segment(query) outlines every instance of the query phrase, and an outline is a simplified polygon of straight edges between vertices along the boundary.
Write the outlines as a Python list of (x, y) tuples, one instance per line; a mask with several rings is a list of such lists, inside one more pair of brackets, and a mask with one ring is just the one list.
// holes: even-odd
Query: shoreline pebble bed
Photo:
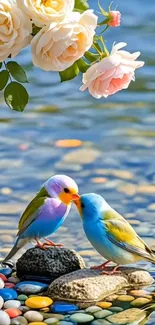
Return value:
[[(155, 302), (155, 296), (153, 292), (153, 286), (151, 286), (146, 290), (141, 289), (124, 291), (109, 297), (93, 306), (81, 310), (75, 304), (64, 301), (54, 301), (50, 298), (46, 296), (47, 287), (48, 287), (47, 283), (35, 281), (21, 281), (16, 277), (16, 273), (9, 267), (0, 269), (0, 325), (71, 325), (88, 323), (87, 324), (95, 325), (126, 324), (128, 323), (131, 317), (137, 317), (137, 313), (139, 315), (140, 308), (146, 306), (151, 302)], [(124, 323), (120, 322), (122, 318)]]

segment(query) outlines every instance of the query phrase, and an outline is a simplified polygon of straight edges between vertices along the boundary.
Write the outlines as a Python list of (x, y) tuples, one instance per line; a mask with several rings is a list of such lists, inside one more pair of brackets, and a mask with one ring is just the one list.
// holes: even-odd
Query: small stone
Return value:
[(97, 312), (93, 315), (98, 319), (104, 318), (111, 315), (113, 313), (111, 311), (107, 310), (104, 310)]
[(128, 293), (134, 296), (140, 297), (138, 296), (143, 297), (149, 294), (147, 291), (143, 290), (132, 290)]
[(9, 315), (4, 311), (0, 310), (0, 325), (10, 325), (11, 321)]
[(27, 311), (24, 315), (24, 316), (28, 321), (32, 322), (36, 321), (35, 322), (37, 321), (39, 322), (43, 321), (43, 317), (42, 314), (37, 311), (33, 311), (33, 310), (31, 311)]
[(116, 312), (122, 312), (123, 310), (123, 308), (117, 306), (113, 306), (109, 308), (109, 310), (115, 313)]
[(135, 307), (140, 307), (147, 304), (148, 303), (150, 303), (150, 300), (143, 297), (142, 298), (138, 298), (131, 302), (131, 305)]
[(28, 296), (23, 294), (19, 294), (21, 295), (18, 295), (17, 299), (20, 301), (24, 301), (28, 299)]
[(28, 325), (46, 325), (46, 323), (42, 322), (30, 322), (32, 323), (28, 323)]
[(31, 309), (29, 307), (24, 305), (25, 306), (20, 306), (19, 308), (23, 313), (29, 311)]
[(85, 310), (87, 314), (88, 313), (93, 314), (97, 312), (102, 310), (103, 309), (97, 306), (92, 306), (90, 307), (89, 307)]
[(4, 279), (0, 278), (0, 289), (4, 288), (4, 284), (5, 285), (3, 280)]
[(42, 308), (39, 310), (46, 313), (50, 311), (50, 308), (48, 307), (43, 307), (45, 308)]
[(70, 316), (70, 320), (74, 323), (85, 323), (90, 322), (94, 320), (94, 317), (92, 315), (81, 313), (76, 313)]
[(69, 321), (60, 321), (59, 324), (62, 325), (73, 325), (76, 324)]
[(5, 309), (10, 308), (19, 308), (21, 304), (20, 301), (16, 300), (8, 300), (10, 301), (6, 301), (4, 304), (4, 307)]
[(27, 325), (28, 323), (26, 319), (22, 316), (19, 316), (11, 320), (11, 325)]
[(9, 318), (14, 318), (19, 316), (23, 314), (22, 313), (19, 309), (15, 308), (7, 308), (9, 309), (5, 309), (5, 312), (11, 317)]
[(97, 305), (98, 306), (102, 308), (106, 308), (105, 309), (110, 307), (113, 305), (111, 304), (113, 303), (104, 301), (102, 302), (98, 302)]
[(9, 281), (8, 280), (7, 278), (4, 274), (0, 273), (0, 278), (5, 282)]
[(15, 284), (13, 283), (6, 282), (5, 284), (5, 288), (14, 288), (15, 286)]
[[(59, 325), (60, 324), (59, 320), (56, 318), (49, 318), (43, 321), (45, 322), (45, 323), (49, 325), (53, 325), (58, 323), (59, 321)], [(69, 325), (68, 323), (67, 325)]]
[(7, 280), (8, 282), (16, 284), (20, 282), (20, 280), (16, 277), (11, 276), (11, 278), (10, 276)]
[(29, 294), (35, 294), (43, 291), (47, 289), (48, 287), (48, 285), (44, 283), (32, 281), (24, 281), (22, 282), (18, 282), (20, 283), (16, 284), (15, 289), (20, 292), (22, 293)]
[(4, 301), (2, 297), (0, 295), (0, 309), (3, 307)]
[(0, 268), (0, 273), (6, 276), (8, 276), (12, 273), (12, 269), (10, 267), (6, 266), (5, 268)]
[(0, 296), (2, 296), (4, 300), (5, 301), (15, 299), (17, 298), (17, 293), (14, 289), (6, 288), (2, 288), (4, 289), (0, 289)]
[(26, 306), (28, 306), (28, 307), (36, 309), (46, 307), (52, 304), (53, 303), (52, 299), (48, 298), (50, 297), (40, 296), (33, 296), (35, 297), (28, 298), (25, 302)]
[(55, 302), (51, 307), (51, 311), (57, 313), (65, 313), (73, 311), (77, 311), (79, 309), (76, 305), (65, 302)]
[(48, 313), (40, 313), (42, 314), (44, 319), (53, 318), (57, 318), (59, 320), (64, 320), (64, 316), (60, 314)]
[(135, 298), (133, 296), (127, 295), (121, 295), (117, 297), (117, 300), (123, 302), (130, 302), (134, 300)]

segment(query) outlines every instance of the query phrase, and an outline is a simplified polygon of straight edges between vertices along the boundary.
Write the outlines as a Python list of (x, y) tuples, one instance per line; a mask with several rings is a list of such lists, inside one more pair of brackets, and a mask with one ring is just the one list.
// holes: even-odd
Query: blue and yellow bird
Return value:
[(44, 247), (47, 245), (56, 246), (52, 241), (45, 239), (47, 242), (47, 244), (40, 244), (39, 239), (50, 235), (56, 231), (60, 227), (67, 216), (70, 210), (71, 202), (79, 197), (78, 192), (78, 187), (73, 179), (65, 175), (55, 175), (46, 181), (40, 191), (30, 203), (22, 215), (19, 223), (18, 228), (17, 239), (14, 246), (10, 252), (6, 257), (3, 262), (5, 262), (12, 258), (17, 252), (19, 249), (29, 242), (35, 239), (39, 247)]
[[(147, 245), (137, 234), (130, 224), (105, 201), (103, 197), (94, 193), (88, 193), (90, 194), (85, 194), (75, 201), (75, 203), (82, 218), (84, 230), (86, 235), (88, 239), (99, 254), (103, 256), (107, 261), (99, 266), (94, 267), (94, 269), (102, 270), (102, 273), (113, 274), (115, 273), (119, 265), (123, 265), (133, 263), (142, 260), (151, 261), (149, 262), (155, 263), (155, 254)], [(111, 272), (106, 272), (106, 265), (112, 261), (117, 264), (116, 265)]]

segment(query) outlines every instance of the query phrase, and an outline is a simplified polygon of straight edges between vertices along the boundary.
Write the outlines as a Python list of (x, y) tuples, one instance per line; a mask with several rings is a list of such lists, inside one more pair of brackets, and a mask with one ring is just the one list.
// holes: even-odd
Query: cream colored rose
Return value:
[(71, 13), (74, 7), (74, 0), (17, 0), (19, 7), (27, 13), (34, 23), (36, 25), (40, 27), (41, 27), (48, 24), (53, 22), (62, 20)]
[(44, 70), (49, 71), (62, 71), (69, 67), (76, 61), (83, 56), (86, 51), (92, 46), (93, 41), (93, 37), (95, 33), (95, 29), (97, 25), (97, 17), (92, 10), (87, 10), (82, 14), (75, 12), (63, 21), (58, 23), (53, 23), (48, 26), (43, 27), (40, 31), (33, 39), (31, 43), (32, 47), (32, 60), (34, 65)]
[(25, 47), (29, 44), (31, 40), (32, 24), (30, 20), (17, 6), (16, 2), (12, 0), (0, 0), (0, 62), (5, 60), (10, 54), (12, 56), (10, 57), (15, 57), (21, 50), (21, 49)]

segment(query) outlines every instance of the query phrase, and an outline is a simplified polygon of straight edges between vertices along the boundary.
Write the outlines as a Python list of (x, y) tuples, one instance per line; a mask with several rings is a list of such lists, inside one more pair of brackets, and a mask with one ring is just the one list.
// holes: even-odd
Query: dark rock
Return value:
[(31, 277), (37, 276), (37, 277), (41, 276), (46, 277), (51, 279), (52, 281), (65, 274), (84, 268), (85, 264), (82, 258), (79, 254), (72, 250), (66, 248), (50, 247), (46, 250), (39, 248), (34, 247), (28, 250), (20, 257), (16, 264), (17, 270), (17, 275), (20, 279), (25, 276), (33, 276)]
[(113, 275), (107, 275), (105, 274), (101, 275), (99, 271), (89, 269), (79, 270), (63, 276), (56, 280), (50, 285), (47, 293), (49, 297), (55, 300), (60, 300), (73, 302), (82, 308), (86, 308), (87, 306), (94, 305), (95, 302), (100, 301), (104, 299), (108, 296), (115, 293), (119, 290), (126, 287), (130, 287), (146, 285), (153, 283), (153, 279), (147, 271), (139, 269), (134, 268), (120, 267), (120, 273)]

